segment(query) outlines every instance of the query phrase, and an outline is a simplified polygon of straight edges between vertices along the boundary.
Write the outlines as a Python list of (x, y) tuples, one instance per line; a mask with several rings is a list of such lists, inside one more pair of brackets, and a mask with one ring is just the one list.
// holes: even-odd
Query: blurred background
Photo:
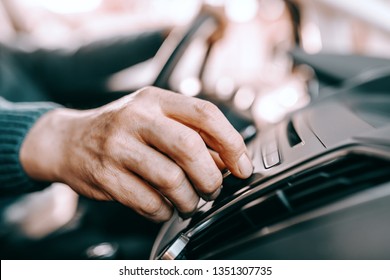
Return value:
[[(298, 46), (308, 53), (313, 54), (320, 52), (347, 54), (358, 54), (381, 57), (390, 57), (390, 0), (351, 1), (319, 0), (315, 1), (303, 0), (186, 0), (145, 0), (141, 1), (129, 0), (1, 0), (0, 5), (0, 41), (18, 44), (24, 47), (67, 48), (74, 48), (97, 40), (164, 27), (186, 26), (194, 19), (204, 1), (209, 4), (223, 7), (228, 23), (225, 35), (213, 48), (207, 60), (201, 82), (197, 76), (206, 48), (201, 42), (194, 42), (170, 79), (170, 88), (191, 95), (197, 95), (201, 90), (224, 100), (232, 100), (232, 104), (240, 110), (251, 112), (259, 125), (277, 122), (288, 112), (306, 104), (309, 100), (305, 93), (306, 81), (312, 79), (310, 69), (302, 67), (294, 69), (288, 52)], [(114, 90), (125, 90), (148, 84), (149, 67), (139, 67), (134, 71), (129, 71), (112, 78), (110, 85)]]
[[(223, 37), (210, 47), (204, 38), (193, 40), (167, 81), (169, 88), (186, 95), (204, 97), (223, 103), (254, 122), (259, 129), (280, 121), (287, 114), (308, 104), (316, 94), (320, 85), (316, 83), (315, 72), (308, 66), (294, 63), (291, 54), (298, 48), (311, 55), (322, 53), (371, 56), (390, 59), (390, 0), (343, 1), (331, 0), (185, 0), (26, 0), (0, 0), (0, 42), (30, 50), (38, 48), (60, 49), (74, 49), (89, 43), (109, 38), (165, 27), (185, 30), (198, 14), (204, 2), (220, 8), (227, 20), (226, 30)], [(5, 210), (4, 223), (13, 231), (3, 230), (3, 236), (14, 232), (32, 240), (43, 240), (54, 233), (69, 231), (79, 226), (83, 211), (77, 196), (65, 185), (57, 184), (37, 197), (37, 193), (24, 198)], [(157, 61), (153, 59), (114, 74), (106, 85), (114, 91), (129, 91), (151, 84), (155, 75), (153, 65)], [(96, 234), (96, 229), (87, 243), (80, 243), (86, 256), (93, 258), (110, 257), (118, 253), (118, 247), (104, 234)], [(98, 207), (102, 220), (90, 217), (89, 223), (107, 231), (107, 227), (116, 232), (127, 233), (123, 229), (133, 230), (134, 225), (112, 224), (111, 215), (123, 214), (123, 209)], [(152, 239), (126, 244), (128, 251), (151, 247)], [(145, 224), (141, 220), (136, 222), (141, 224), (154, 235), (159, 227)], [(124, 255), (125, 258), (143, 258), (144, 255)], [(70, 252), (65, 257), (76, 257)], [(66, 250), (67, 245), (63, 245), (62, 250)]]

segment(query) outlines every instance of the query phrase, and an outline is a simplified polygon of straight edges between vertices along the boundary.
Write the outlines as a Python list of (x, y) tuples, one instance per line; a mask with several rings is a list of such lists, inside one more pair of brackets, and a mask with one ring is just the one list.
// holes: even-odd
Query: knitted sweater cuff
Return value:
[(37, 182), (29, 177), (24, 170), (20, 162), (19, 155), (20, 149), (26, 135), (37, 120), (45, 113), (60, 106), (55, 104), (46, 102), (28, 103), (9, 103), (0, 97), (0, 194), (14, 194), (39, 190), (49, 185), (49, 182)]

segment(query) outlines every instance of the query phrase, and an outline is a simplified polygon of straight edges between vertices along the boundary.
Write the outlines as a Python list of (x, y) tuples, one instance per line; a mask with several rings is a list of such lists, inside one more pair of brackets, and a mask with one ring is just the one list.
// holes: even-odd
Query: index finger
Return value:
[(211, 102), (191, 97), (185, 96), (162, 90), (164, 92), (160, 96), (160, 105), (165, 115), (191, 127), (198, 131), (201, 136), (208, 146), (217, 152), (230, 171), (235, 175), (242, 178), (247, 178), (252, 174), (253, 168), (252, 164), (248, 156), (245, 144), (240, 134), (234, 128), (219, 109)]

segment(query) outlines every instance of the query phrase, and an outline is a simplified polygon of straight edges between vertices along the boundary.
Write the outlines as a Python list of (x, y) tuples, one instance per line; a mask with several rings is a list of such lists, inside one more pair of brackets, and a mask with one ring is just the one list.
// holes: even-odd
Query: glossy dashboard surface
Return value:
[[(301, 249), (308, 254), (281, 251), (267, 255), (264, 250), (250, 251), (257, 246), (268, 246), (282, 234), (286, 238), (293, 234), (307, 235), (306, 240), (322, 238), (332, 248), (337, 246), (322, 235), (327, 231), (311, 234), (307, 233), (322, 225), (326, 228), (327, 223), (319, 221), (335, 214), (336, 219), (351, 207), (356, 207), (355, 213), (361, 213), (367, 203), (375, 203), (373, 196), (367, 193), (379, 187), (383, 188), (381, 197), (385, 198), (390, 186), (389, 182), (390, 136), (390, 98), (386, 91), (376, 90), (369, 95), (357, 87), (350, 88), (319, 100), (308, 107), (290, 116), (278, 124), (261, 133), (247, 145), (255, 167), (253, 176), (246, 180), (240, 180), (231, 176), (225, 177), (221, 195), (213, 202), (201, 202), (198, 212), (190, 219), (183, 220), (177, 215), (163, 227), (154, 245), (151, 258), (173, 259), (178, 258), (298, 258), (302, 256), (309, 258), (343, 258), (349, 256), (350, 247), (328, 253), (314, 250), (307, 244)], [(390, 241), (382, 237), (371, 245), (379, 248), (372, 253), (370, 247), (364, 248), (358, 237), (357, 241), (363, 253), (354, 256), (366, 258), (372, 256), (378, 258), (389, 257), (390, 248), (376, 244)], [(368, 240), (374, 239), (378, 231), (390, 233), (381, 211), (374, 216), (380, 218), (375, 225), (376, 229), (368, 236)], [(314, 227), (295, 232), (292, 225), (304, 224), (303, 221), (317, 221)], [(371, 219), (358, 222), (363, 226), (371, 224)], [(343, 231), (342, 227), (331, 226), (331, 231)], [(343, 234), (339, 240), (347, 239)], [(372, 211), (379, 211), (376, 207)], [(360, 194), (360, 200), (356, 200)]]

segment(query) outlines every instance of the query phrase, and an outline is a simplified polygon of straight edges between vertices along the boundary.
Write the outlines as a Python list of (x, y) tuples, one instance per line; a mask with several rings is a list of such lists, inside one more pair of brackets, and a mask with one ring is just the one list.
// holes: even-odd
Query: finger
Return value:
[(216, 151), (224, 162), (230, 171), (235, 175), (242, 178), (247, 178), (252, 174), (253, 166), (248, 156), (244, 141), (241, 136), (234, 128), (218, 108), (213, 104), (207, 101), (197, 99), (179, 95), (172, 98), (174, 94), (165, 90), (160, 97), (161, 107), (165, 115), (187, 125), (192, 127), (197, 130), (209, 147)]
[(226, 165), (225, 164), (220, 157), (218, 153), (210, 149), (209, 148), (209, 152), (217, 166), (219, 170), (223, 170), (226, 169)]
[(215, 191), (217, 191), (222, 182), (222, 175), (210, 154), (205, 144), (199, 134), (190, 128), (174, 120), (167, 118), (160, 118), (156, 120), (156, 125), (148, 129), (146, 134), (147, 139), (143, 139), (161, 151), (174, 161), (178, 165), (182, 168), (200, 195), (207, 199), (212, 199)]
[[(225, 144), (221, 144), (217, 138), (202, 131), (199, 132), (199, 133), (208, 146), (215, 150), (219, 151), (218, 155), (224, 164), (232, 173), (238, 177), (245, 178), (249, 177), (253, 171), (253, 166), (249, 156), (248, 155), (245, 145), (240, 135), (233, 134), (230, 138), (225, 139)], [(241, 145), (244, 145), (243, 149)]]
[(115, 176), (108, 178), (106, 183), (102, 187), (115, 200), (133, 209), (138, 213), (154, 221), (159, 222), (170, 220), (173, 212), (172, 207), (166, 199), (156, 190), (146, 182), (137, 176), (125, 171), (115, 172)]
[(142, 143), (133, 141), (135, 142), (129, 144), (129, 149), (121, 155), (121, 160), (127, 168), (149, 182), (153, 186), (167, 198), (181, 213), (188, 214), (193, 213), (197, 206), (200, 198), (187, 178), (184, 172), (176, 163), (160, 152)]
[(113, 199), (110, 194), (106, 192), (106, 191), (90, 182), (88, 183), (87, 183), (83, 181), (79, 181), (79, 182), (72, 184), (72, 189), (76, 191), (78, 193), (94, 200), (105, 201), (112, 201)]

